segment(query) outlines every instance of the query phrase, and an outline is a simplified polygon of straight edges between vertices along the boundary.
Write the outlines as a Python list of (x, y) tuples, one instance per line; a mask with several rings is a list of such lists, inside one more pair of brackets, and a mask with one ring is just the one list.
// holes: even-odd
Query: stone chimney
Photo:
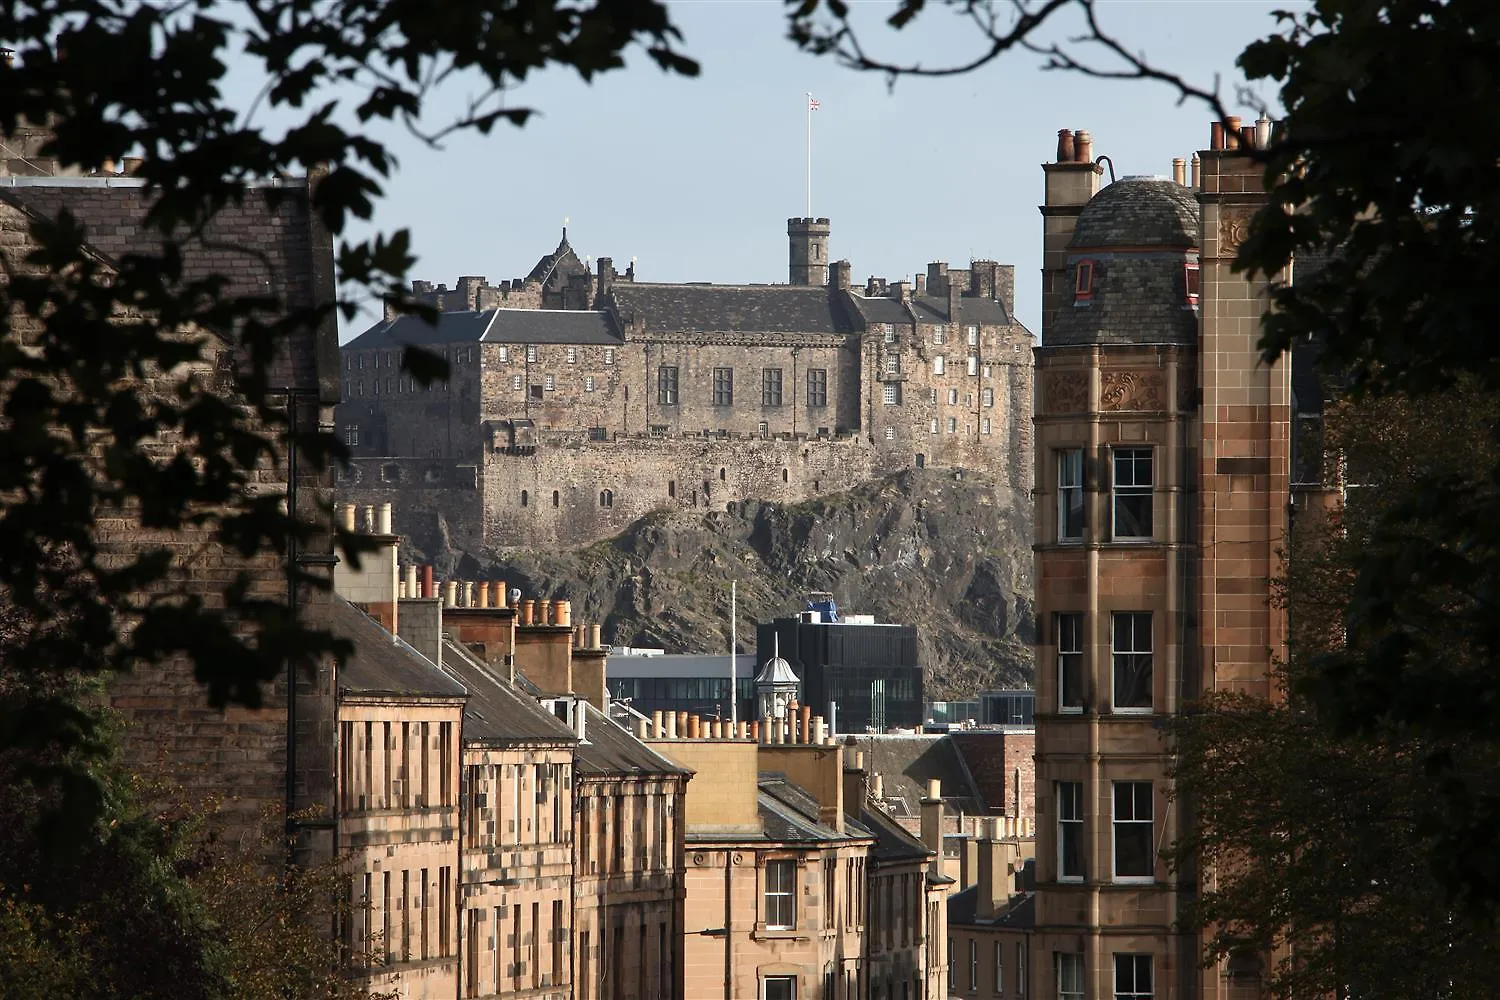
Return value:
[(941, 872), (943, 857), (943, 810), (940, 779), (933, 778), (928, 780), (926, 793), (920, 802), (920, 819), (922, 840), (930, 850), (936, 853), (931, 865), (932, 872)]
[[(1092, 145), (1087, 133), (1060, 130), (1057, 162), (1044, 164), (1044, 202), (1041, 208), (1043, 219), (1043, 292), (1042, 335), (1044, 340), (1052, 319), (1072, 289), (1064, 289), (1066, 274), (1066, 251), (1082, 208), (1099, 190), (1103, 167), (1092, 162)], [(1012, 309), (1012, 297), (1002, 298), (1008, 310)]]
[(852, 281), (852, 264), (847, 260), (839, 260), (830, 265), (829, 286), (832, 289), (842, 290), (846, 291), (850, 289)]
[(977, 844), (977, 879), (976, 918), (982, 920), (993, 920), (1004, 908), (1010, 897), (1011, 876), (1008, 869), (1007, 856), (1014, 852), (1007, 851), (1007, 845), (995, 839), (983, 838)]
[(342, 556), (334, 568), (334, 589), (339, 596), (362, 609), (393, 634), (398, 634), (398, 613), (400, 586), (400, 566), (398, 560), (399, 537), (392, 533), (392, 507), (389, 503), (361, 509), (352, 504), (343, 506), (340, 519), (345, 532), (361, 532), (374, 549), (359, 555), (359, 568), (355, 569), (352, 561)]

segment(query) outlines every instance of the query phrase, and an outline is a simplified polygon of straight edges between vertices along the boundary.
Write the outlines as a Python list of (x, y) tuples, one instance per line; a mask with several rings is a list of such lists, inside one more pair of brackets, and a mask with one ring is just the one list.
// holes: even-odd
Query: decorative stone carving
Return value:
[(1044, 383), (1044, 412), (1055, 413), (1086, 412), (1088, 406), (1088, 375), (1084, 372), (1056, 372), (1047, 374)]
[(1137, 411), (1159, 411), (1166, 410), (1164, 373), (1158, 372), (1105, 371), (1101, 373), (1101, 386), (1100, 409), (1106, 411), (1132, 410)]
[(1235, 256), (1247, 236), (1252, 213), (1246, 209), (1237, 209), (1225, 207), (1221, 209), (1218, 237), (1220, 256), (1225, 257)]

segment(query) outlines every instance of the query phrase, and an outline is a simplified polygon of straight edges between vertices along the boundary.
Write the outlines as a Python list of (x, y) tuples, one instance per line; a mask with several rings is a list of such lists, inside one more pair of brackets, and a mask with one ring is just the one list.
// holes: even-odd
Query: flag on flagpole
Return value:
[(820, 102), (809, 95), (808, 100), (808, 110), (813, 111), (819, 110), (820, 106)]

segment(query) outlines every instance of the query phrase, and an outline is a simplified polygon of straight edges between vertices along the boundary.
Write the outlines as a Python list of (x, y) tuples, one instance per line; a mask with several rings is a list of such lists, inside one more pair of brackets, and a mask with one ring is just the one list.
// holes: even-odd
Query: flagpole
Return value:
[(811, 201), (811, 145), (812, 139), (811, 126), (813, 105), (811, 93), (807, 91), (805, 113), (806, 121), (805, 144), (805, 214), (806, 218), (812, 218)]

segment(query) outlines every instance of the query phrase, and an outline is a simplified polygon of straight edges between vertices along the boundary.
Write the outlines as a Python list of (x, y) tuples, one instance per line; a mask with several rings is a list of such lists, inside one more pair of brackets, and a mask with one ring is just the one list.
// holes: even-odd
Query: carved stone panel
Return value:
[(1043, 383), (1043, 412), (1052, 413), (1064, 413), (1085, 412), (1088, 407), (1088, 374), (1084, 372), (1048, 372)]
[(1226, 207), (1221, 210), (1218, 232), (1219, 252), (1220, 257), (1231, 257), (1236, 256), (1248, 233), (1252, 213), (1247, 209), (1238, 209)]
[(1104, 411), (1159, 411), (1168, 409), (1165, 397), (1165, 374), (1161, 372), (1106, 371), (1101, 373), (1101, 389), (1100, 408)]

